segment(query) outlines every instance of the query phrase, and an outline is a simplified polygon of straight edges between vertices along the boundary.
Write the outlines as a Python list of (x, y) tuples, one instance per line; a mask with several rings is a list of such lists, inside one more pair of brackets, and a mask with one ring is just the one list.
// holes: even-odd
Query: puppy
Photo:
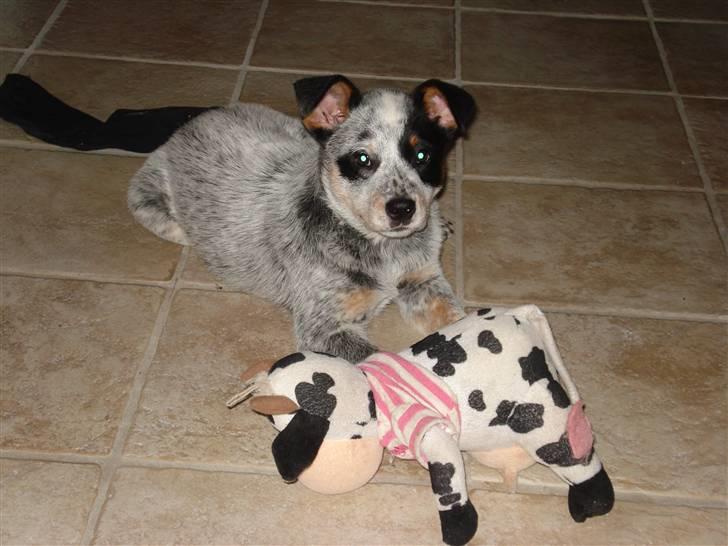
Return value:
[(211, 270), (226, 284), (261, 296), (286, 307), (292, 314), (299, 349), (325, 352), (357, 363), (376, 350), (366, 337), (367, 322), (387, 303), (396, 299), (404, 318), (426, 334), (463, 316), (463, 312), (442, 272), (439, 257), (444, 234), (436, 197), (444, 187), (446, 155), (473, 120), (476, 106), (471, 96), (460, 88), (438, 80), (425, 81), (410, 94), (381, 88), (362, 94), (346, 77), (335, 75), (302, 79), (293, 84), (303, 122), (259, 105), (241, 104), (204, 113), (181, 128), (148, 159), (129, 184), (128, 205), (136, 220), (160, 237), (184, 245), (192, 245)]

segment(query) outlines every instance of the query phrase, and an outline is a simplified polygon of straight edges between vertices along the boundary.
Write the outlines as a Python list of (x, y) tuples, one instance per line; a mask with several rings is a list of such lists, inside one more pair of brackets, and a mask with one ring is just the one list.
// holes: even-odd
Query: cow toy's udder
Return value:
[(498, 470), (503, 477), (506, 489), (510, 492), (515, 492), (517, 483), (517, 476), (520, 471), (532, 466), (535, 462), (533, 459), (522, 447), (515, 445), (511, 447), (475, 452), (469, 452), (475, 460), (484, 465)]

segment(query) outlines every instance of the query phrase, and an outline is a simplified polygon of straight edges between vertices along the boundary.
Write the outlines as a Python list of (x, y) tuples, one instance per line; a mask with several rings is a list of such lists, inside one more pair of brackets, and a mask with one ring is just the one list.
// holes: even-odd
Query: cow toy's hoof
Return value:
[(450, 546), (461, 546), (467, 544), (476, 533), (478, 524), (478, 514), (469, 499), (464, 505), (457, 505), (449, 510), (439, 512), (440, 517), (443, 541)]
[(614, 491), (611, 481), (603, 467), (598, 473), (588, 480), (579, 484), (570, 486), (568, 498), (568, 503), (570, 514), (575, 521), (580, 523), (585, 521), (587, 518), (606, 514), (611, 511), (614, 503)]

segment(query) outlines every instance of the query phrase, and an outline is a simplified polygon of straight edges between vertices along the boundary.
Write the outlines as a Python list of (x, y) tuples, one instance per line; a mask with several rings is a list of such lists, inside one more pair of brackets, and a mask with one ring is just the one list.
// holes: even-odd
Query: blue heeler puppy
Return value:
[(154, 152), (130, 182), (128, 204), (137, 221), (165, 240), (192, 246), (209, 267), (225, 284), (262, 296), (286, 307), (292, 312), (299, 349), (326, 352), (357, 363), (377, 349), (366, 338), (367, 323), (387, 303), (396, 299), (404, 318), (426, 334), (463, 316), (463, 312), (442, 272), (439, 257), (445, 233), (435, 198), (444, 187), (446, 155), (473, 120), (476, 107), (471, 96), (460, 88), (435, 79), (424, 82), (410, 94), (394, 90), (376, 89), (363, 94), (345, 77), (338, 75), (301, 79), (294, 86), (303, 122), (259, 105), (245, 104), (208, 111), (181, 128), (168, 142)]

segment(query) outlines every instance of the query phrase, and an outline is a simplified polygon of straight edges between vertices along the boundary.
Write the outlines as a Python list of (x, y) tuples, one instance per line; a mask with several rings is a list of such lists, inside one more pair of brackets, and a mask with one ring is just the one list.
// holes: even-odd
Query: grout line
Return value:
[(90, 282), (117, 285), (155, 287), (166, 289), (172, 287), (172, 281), (164, 281), (136, 279), (80, 273), (66, 273), (44, 272), (40, 273), (17, 270), (10, 268), (0, 268), (0, 277), (7, 276), (52, 280)]
[(651, 90), (641, 89), (605, 88), (572, 86), (530, 83), (520, 83), (488, 81), (463, 80), (462, 84), (468, 86), (492, 87), (501, 88), (526, 89), (531, 89), (553, 91), (582, 92), (587, 93), (620, 94), (658, 96), (671, 96), (674, 94), (670, 91)]
[(364, 5), (369, 5), (375, 7), (400, 7), (420, 9), (436, 9), (450, 11), (454, 8), (451, 6), (444, 6), (428, 4), (412, 4), (394, 1), (381, 1), (359, 0), (317, 0), (318, 2), (323, 3), (357, 4)]
[(86, 151), (62, 147), (39, 141), (32, 140), (32, 141), (9, 139), (0, 139), (0, 147), (28, 150), (34, 150), (84, 154), (125, 157), (132, 157), (145, 158), (148, 154), (139, 153), (123, 150), (110, 149), (90, 150)]
[(0, 46), (0, 52), (5, 53), (23, 53), (28, 49), (26, 48), (10, 47)]
[(648, 16), (650, 28), (660, 56), (664, 71), (670, 87), (674, 94), (673, 98), (700, 176), (702, 180), (706, 199), (713, 221), (723, 246), (724, 253), (728, 254), (728, 230), (725, 224), (712, 186), (712, 182), (703, 162), (699, 146), (688, 117), (682, 97), (677, 92), (677, 87), (664, 44), (660, 36), (653, 18), (653, 12), (649, 0), (643, 0), (644, 9)]
[[(314, 75), (327, 75), (332, 73), (332, 70), (323, 70), (296, 68), (287, 68), (273, 67), (255, 66), (251, 65), (248, 70), (250, 71), (289, 74)], [(420, 83), (426, 78), (422, 77), (402, 76), (392, 76), (362, 73), (347, 72), (347, 76), (353, 79), (355, 78), (396, 81), (410, 81)]]
[(46, 35), (50, 30), (65, 8), (69, 0), (60, 0), (47, 20), (36, 36), (32, 43), (25, 51), (21, 57), (16, 63), (11, 72), (16, 73), (20, 71), (28, 60), (45, 38)]
[(722, 101), (728, 100), (728, 96), (710, 95), (688, 94), (679, 94), (682, 98), (687, 99), (693, 99), (716, 100), (724, 100)]
[(535, 303), (545, 312), (552, 313), (582, 315), (602, 316), (620, 318), (632, 318), (641, 319), (715, 323), (719, 324), (728, 323), (728, 314), (719, 314), (687, 312), (677, 312), (654, 310), (642, 308), (618, 307), (611, 307), (603, 305), (577, 304), (556, 304), (514, 300), (493, 301), (465, 300), (465, 306), (470, 308), (483, 307), (512, 307), (531, 303)]
[(95, 534), (116, 471), (123, 461), (123, 451), (125, 443), (131, 431), (134, 419), (151, 366), (170, 313), (171, 308), (177, 289), (177, 284), (183, 273), (190, 251), (189, 247), (184, 247), (173, 276), (172, 282), (159, 309), (157, 317), (144, 354), (135, 374), (135, 378), (127, 398), (127, 402), (114, 440), (109, 458), (103, 466), (97, 489), (97, 494), (91, 508), (87, 521), (86, 527), (81, 540), (82, 545), (90, 544)]
[(728, 25), (728, 20), (717, 20), (703, 19), (695, 18), (697, 19), (683, 18), (657, 17), (653, 17), (652, 20), (659, 23), (678, 23), (701, 24)]
[(35, 53), (40, 55), (62, 57), (69, 57), (100, 60), (147, 64), (168, 65), (229, 70), (239, 70), (241, 65), (233, 65), (195, 61), (169, 60), (129, 56), (98, 54), (92, 54), (70, 50), (58, 50), (38, 49)]
[(88, 464), (103, 465), (108, 460), (108, 456), (100, 455), (91, 455), (71, 453), (48, 452), (29, 450), (12, 450), (2, 449), (0, 452), (0, 459), (47, 462), (79, 464)]
[(592, 13), (568, 12), (557, 11), (529, 10), (508, 9), (504, 8), (471, 7), (464, 6), (463, 10), (468, 12), (479, 13), (490, 13), (508, 15), (521, 15), (585, 19), (609, 20), (622, 21), (631, 21), (644, 22), (647, 18), (643, 15), (596, 14)]
[(702, 186), (688, 187), (673, 185), (656, 185), (602, 181), (598, 181), (570, 178), (548, 178), (524, 176), (490, 175), (478, 175), (464, 174), (463, 180), (491, 183), (502, 182), (529, 185), (562, 186), (569, 187), (578, 187), (590, 189), (601, 189), (623, 191), (650, 191), (692, 193), (703, 193), (704, 189)]
[(246, 51), (243, 62), (240, 68), (239, 74), (229, 102), (229, 106), (236, 104), (239, 100), (245, 81), (255, 45), (263, 24), (263, 21), (269, 4), (269, 0), (263, 0), (261, 4), (254, 28), (249, 42)]
[[(137, 457), (121, 457), (117, 468), (134, 468), (164, 470), (178, 470), (208, 473), (222, 473), (274, 477), (280, 477), (274, 465), (212, 463), (192, 461), (175, 461)], [(640, 503), (661, 506), (683, 506), (689, 508), (718, 509), (728, 509), (728, 500), (722, 497), (705, 497), (663, 494), (657, 491), (632, 490), (616, 488), (615, 495), (618, 501)], [(103, 465), (109, 457), (28, 451), (15, 451), (1, 450), (0, 459), (20, 461), (33, 461), (63, 464), (84, 464)], [(525, 475), (519, 477), (516, 494), (523, 495), (556, 496), (561, 497), (566, 496), (567, 490), (565, 483), (540, 483)], [(406, 475), (386, 475), (379, 473), (369, 482), (375, 485), (398, 485), (429, 488), (429, 480), (413, 478)], [(470, 478), (470, 489), (474, 491), (486, 491), (502, 493), (502, 482), (478, 478)]]

